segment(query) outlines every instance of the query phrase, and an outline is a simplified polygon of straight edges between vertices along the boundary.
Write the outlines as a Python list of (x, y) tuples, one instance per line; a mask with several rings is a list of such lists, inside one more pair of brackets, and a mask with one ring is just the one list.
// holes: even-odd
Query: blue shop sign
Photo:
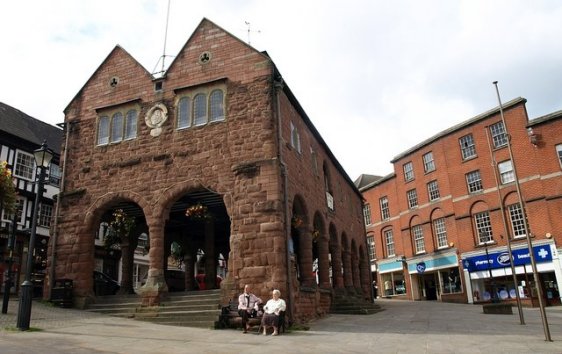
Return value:
[[(470, 272), (501, 268), (510, 267), (509, 256), (508, 251), (503, 252), (497, 252), (466, 258), (462, 261), (464, 269), (466, 269)], [(550, 246), (551, 245), (533, 246), (534, 257), (537, 263), (552, 261), (552, 254)], [(530, 256), (527, 248), (522, 249), (517, 249), (512, 251), (513, 261), (514, 266), (518, 266), (530, 264)]]
[(425, 262), (419, 262), (421, 263), (417, 263), (416, 268), (417, 272), (420, 273), (424, 273), (426, 269), (426, 266)]

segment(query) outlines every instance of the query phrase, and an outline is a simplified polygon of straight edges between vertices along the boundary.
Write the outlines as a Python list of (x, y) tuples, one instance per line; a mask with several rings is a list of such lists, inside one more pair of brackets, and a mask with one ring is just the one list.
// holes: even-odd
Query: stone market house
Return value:
[[(371, 300), (369, 265), (362, 218), (362, 197), (307, 116), (267, 53), (258, 51), (208, 20), (204, 18), (164, 74), (156, 79), (119, 45), (115, 47), (65, 109), (67, 135), (65, 187), (62, 192), (55, 260), (55, 278), (73, 279), (75, 305), (82, 306), (94, 300), (92, 273), (94, 269), (121, 274), (121, 292), (130, 292), (132, 288), (132, 253), (141, 234), (148, 236), (147, 245), (149, 269), (145, 284), (139, 290), (143, 305), (157, 305), (170, 291), (170, 279), (166, 276), (174, 258), (184, 272), (185, 290), (195, 289), (194, 275), (203, 274), (206, 289), (220, 288), (223, 303), (237, 296), (248, 283), (261, 299), (269, 299), (272, 290), (278, 288), (288, 303), (293, 322), (303, 322), (327, 313), (336, 294), (351, 295), (360, 300)], [(111, 222), (113, 212), (119, 209), (136, 220), (131, 236), (117, 251), (94, 246)], [(216, 275), (223, 267), (227, 274), (219, 285)]]

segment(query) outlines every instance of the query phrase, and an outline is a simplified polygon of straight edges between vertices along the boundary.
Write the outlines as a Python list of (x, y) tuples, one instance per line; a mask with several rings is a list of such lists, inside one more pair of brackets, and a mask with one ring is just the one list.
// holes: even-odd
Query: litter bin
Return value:
[(51, 302), (55, 305), (61, 307), (67, 308), (72, 307), (73, 299), (73, 281), (70, 279), (56, 279), (51, 294)]

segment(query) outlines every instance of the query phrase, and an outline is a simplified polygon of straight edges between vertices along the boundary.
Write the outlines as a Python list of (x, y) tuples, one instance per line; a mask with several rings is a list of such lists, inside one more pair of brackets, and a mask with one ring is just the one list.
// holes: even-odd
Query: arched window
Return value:
[(191, 124), (191, 99), (188, 97), (184, 97), (179, 100), (178, 107), (178, 115), (177, 128), (180, 129), (189, 127)]
[(194, 99), (194, 125), (197, 126), (203, 125), (207, 123), (207, 104), (206, 95), (201, 93), (202, 94), (197, 94)]
[(98, 145), (104, 145), (109, 143), (109, 129), (110, 123), (109, 118), (108, 116), (104, 116), (99, 119), (98, 128)]
[(211, 92), (209, 100), (210, 102), (210, 122), (221, 121), (225, 119), (224, 110), (224, 96), (222, 90), (217, 89)]
[(129, 139), (133, 139), (137, 137), (137, 111), (132, 109), (128, 111), (126, 115), (125, 134), (125, 140)]
[(120, 112), (118, 112), (113, 115), (112, 119), (111, 130), (111, 137), (110, 142), (113, 142), (112, 143), (121, 141), (123, 138), (123, 114)]

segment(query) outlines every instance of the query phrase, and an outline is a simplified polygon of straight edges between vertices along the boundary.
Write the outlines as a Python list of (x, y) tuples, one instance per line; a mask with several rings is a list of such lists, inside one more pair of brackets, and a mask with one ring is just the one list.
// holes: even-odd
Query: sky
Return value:
[(168, 0), (20, 0), (0, 2), (0, 101), (42, 121), (52, 124), (63, 122), (65, 108), (115, 46), (119, 43), (151, 73), (161, 70), (163, 52), (167, 55), (163, 65), (168, 66), (204, 17), (261, 51), (267, 51), (309, 117), (351, 179), (355, 179), (361, 174), (386, 175), (393, 172), (392, 159), (409, 148), (451, 126), (471, 118), (499, 105), (493, 81), (497, 80), (502, 103), (518, 97), (526, 97), (529, 118), (533, 119), (562, 109), (562, 2), (542, 0), (533, 1), (513, 0), (422, 1), (418, 0), (350, 0), (344, 1), (322, 0), (211, 0), (201, 1), (171, 0), (167, 34), (166, 29)]

